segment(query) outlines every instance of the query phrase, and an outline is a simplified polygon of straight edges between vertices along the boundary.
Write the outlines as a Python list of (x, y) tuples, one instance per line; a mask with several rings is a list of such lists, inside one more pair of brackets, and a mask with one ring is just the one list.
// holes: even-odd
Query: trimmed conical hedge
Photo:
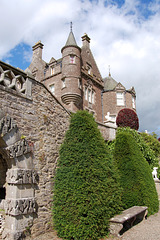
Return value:
[(117, 134), (116, 138), (115, 147), (114, 157), (116, 161), (119, 170), (120, 178), (120, 183), (123, 189), (122, 201), (125, 209), (126, 209), (135, 205), (142, 206), (148, 206), (148, 215), (153, 214), (158, 211), (159, 207), (158, 197), (154, 182), (148, 162), (144, 158), (141, 151), (138, 146), (132, 134), (122, 132)]
[(95, 240), (100, 238), (108, 233), (108, 229), (109, 219), (120, 211), (121, 201), (121, 192), (112, 160), (109, 155), (106, 145), (99, 131), (92, 115), (85, 111), (79, 111), (71, 117), (70, 126), (60, 150), (60, 157), (55, 179), (53, 208), (54, 226), (58, 233), (58, 236), (64, 239), (89, 240)]

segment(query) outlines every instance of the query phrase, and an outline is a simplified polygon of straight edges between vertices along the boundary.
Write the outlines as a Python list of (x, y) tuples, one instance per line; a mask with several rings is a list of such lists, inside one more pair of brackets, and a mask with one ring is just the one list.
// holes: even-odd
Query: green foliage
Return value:
[(135, 140), (138, 145), (138, 146), (142, 153), (144, 158), (146, 159), (150, 166), (151, 170), (153, 170), (153, 167), (157, 167), (159, 166), (158, 162), (158, 158), (156, 157), (154, 152), (146, 142), (144, 139), (143, 135), (139, 133), (135, 130), (128, 127), (126, 128), (118, 128), (117, 133), (124, 132), (126, 132), (132, 134), (132, 136), (133, 136)]
[(60, 237), (64, 239), (89, 240), (95, 240), (104, 236), (108, 233), (109, 219), (121, 210), (121, 189), (119, 185), (119, 182), (113, 161), (109, 154), (108, 149), (99, 131), (92, 115), (84, 111), (79, 111), (72, 115), (69, 129), (66, 134), (64, 142), (61, 147), (60, 152), (59, 166), (58, 166), (55, 179), (54, 194), (54, 202), (53, 211), (54, 225)]
[(126, 209), (135, 205), (142, 206), (148, 206), (148, 215), (153, 214), (158, 211), (159, 207), (158, 197), (153, 178), (151, 172), (150, 168), (147, 162), (144, 158), (142, 153), (133, 135), (127, 131), (123, 130), (123, 131), (117, 133), (115, 145), (115, 149), (114, 156), (119, 170), (120, 178), (120, 183), (123, 189), (123, 194), (122, 199), (124, 206)]
[(153, 151), (156, 157), (159, 157), (160, 155), (160, 143), (156, 137), (155, 138), (155, 133), (152, 134), (154, 135), (150, 135), (146, 133), (141, 133), (141, 135), (146, 143)]

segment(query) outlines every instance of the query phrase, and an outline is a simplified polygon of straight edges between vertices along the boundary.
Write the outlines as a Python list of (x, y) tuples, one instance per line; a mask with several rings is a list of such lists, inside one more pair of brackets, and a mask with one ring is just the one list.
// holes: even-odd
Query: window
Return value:
[(55, 74), (55, 67), (51, 67), (51, 75)]
[(78, 79), (78, 86), (81, 90), (82, 88), (82, 80), (80, 79)]
[(91, 91), (92, 90), (88, 89), (88, 100), (91, 104), (92, 100), (91, 102), (92, 99), (91, 98)]
[(89, 87), (85, 86), (84, 93), (85, 97), (85, 101), (86, 100), (90, 103), (94, 104), (95, 102), (95, 91), (91, 88), (93, 87)]
[(53, 84), (49, 86), (50, 90), (52, 93), (53, 95), (55, 92), (55, 88), (54, 84)]
[(135, 102), (135, 98), (136, 97), (132, 96), (132, 107), (135, 108), (136, 108)]
[(66, 84), (65, 79), (62, 79), (62, 88), (66, 87)]
[(95, 102), (94, 95), (95, 97), (95, 93), (92, 89), (92, 101), (93, 105)]
[(91, 67), (89, 67), (88, 70), (88, 74), (91, 74)]
[(88, 100), (87, 91), (88, 93), (87, 88), (87, 87), (85, 87), (85, 100)]
[(120, 106), (124, 106), (124, 93), (118, 92), (117, 93), (117, 105)]
[(75, 62), (75, 55), (70, 55), (70, 63), (74, 64)]

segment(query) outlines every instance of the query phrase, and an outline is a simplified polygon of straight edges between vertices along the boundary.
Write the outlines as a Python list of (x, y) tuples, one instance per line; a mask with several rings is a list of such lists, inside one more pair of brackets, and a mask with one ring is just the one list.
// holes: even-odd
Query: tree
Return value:
[(132, 134), (125, 132), (120, 132), (122, 133), (117, 133), (115, 145), (114, 157), (116, 161), (119, 170), (120, 178), (120, 183), (123, 189), (122, 201), (124, 205), (124, 208), (128, 208), (136, 205), (143, 206), (148, 206), (148, 215), (153, 214), (158, 211), (159, 207), (158, 197), (153, 178), (151, 172), (150, 168), (147, 162), (144, 158), (141, 151), (136, 142)]
[(141, 135), (146, 143), (153, 151), (156, 157), (159, 157), (160, 155), (160, 143), (157, 138), (155, 133), (154, 133), (151, 135), (143, 132), (142, 134), (141, 132)]
[(129, 127), (133, 129), (138, 130), (139, 126), (139, 122), (138, 117), (136, 113), (136, 112), (131, 109), (127, 108), (123, 108), (125, 109), (120, 110), (116, 119), (116, 123), (118, 127)]
[(117, 173), (113, 161), (110, 157), (108, 150), (92, 115), (85, 111), (79, 111), (72, 115), (69, 129), (66, 134), (65, 139), (60, 150), (60, 158), (55, 178), (54, 195), (54, 205), (53, 210), (54, 226), (58, 233), (58, 235), (64, 239), (89, 240), (89, 239), (96, 240), (107, 234), (109, 223), (109, 219), (120, 211), (121, 207), (121, 187), (120, 189)]

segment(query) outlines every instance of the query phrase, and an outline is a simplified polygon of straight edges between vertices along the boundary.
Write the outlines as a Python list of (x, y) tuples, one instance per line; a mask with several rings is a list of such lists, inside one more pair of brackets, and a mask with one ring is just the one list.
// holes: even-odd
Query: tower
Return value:
[(63, 103), (66, 104), (68, 109), (74, 112), (75, 111), (82, 108), (81, 106), (82, 100), (82, 92), (81, 87), (82, 89), (81, 82), (81, 49), (77, 44), (74, 35), (72, 31), (72, 22), (71, 24), (71, 28), (67, 41), (65, 45), (61, 50), (62, 54), (62, 93), (61, 98)]

